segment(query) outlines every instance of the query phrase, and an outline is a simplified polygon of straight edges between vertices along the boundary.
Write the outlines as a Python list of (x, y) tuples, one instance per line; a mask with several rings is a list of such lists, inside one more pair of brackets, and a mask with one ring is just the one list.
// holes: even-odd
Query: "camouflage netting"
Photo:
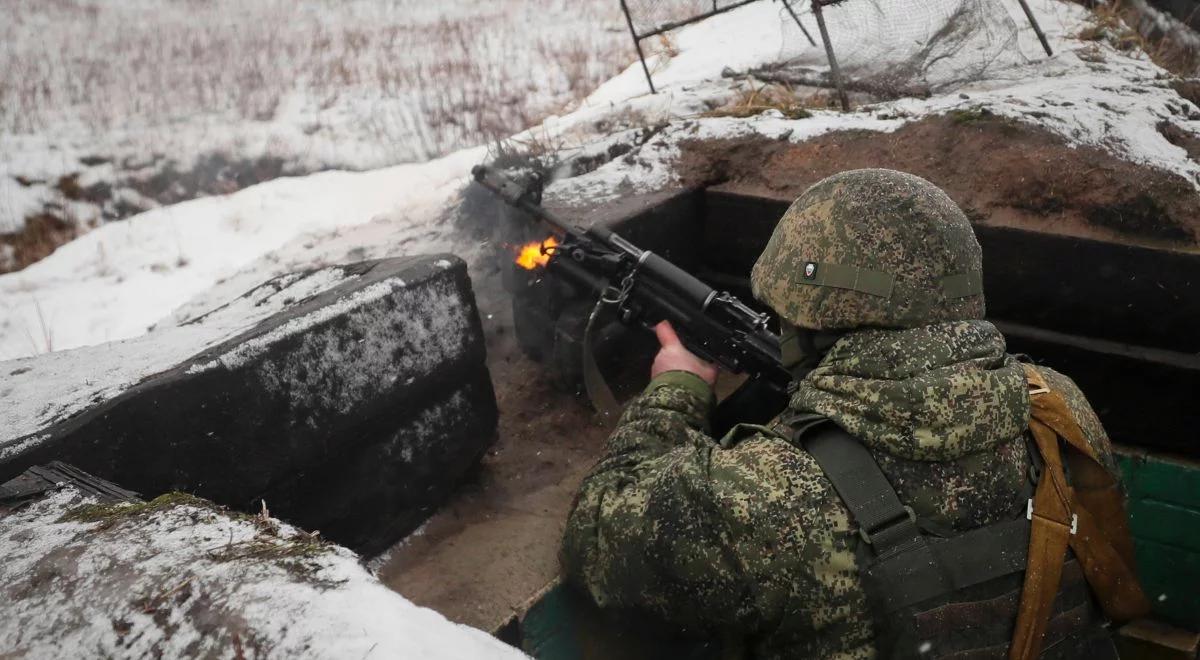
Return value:
[[(1001, 2), (994, 0), (842, 0), (823, 9), (833, 48), (844, 75), (858, 87), (896, 94), (928, 93), (982, 79), (1004, 78), (1004, 71), (1043, 55), (1036, 45), (1035, 35), (1016, 0)], [(818, 45), (813, 48), (780, 1), (776, 3), (784, 33), (777, 68), (798, 74), (796, 80), (827, 80), (827, 62), (809, 0), (788, 0), (790, 5)], [(641, 35), (661, 26), (738, 3), (734, 0), (629, 0), (628, 5), (635, 29)]]
[[(1028, 62), (1030, 58), (1017, 47), (1021, 29), (1032, 32), (1016, 1), (1000, 2), (993, 0), (846, 0), (823, 11), (839, 64), (848, 78), (870, 83), (883, 89), (926, 88), (933, 92), (981, 79), (1002, 77), (1003, 71)], [(792, 41), (803, 45), (803, 37), (797, 29)], [(800, 61), (813, 60), (810, 53)], [(804, 20), (812, 20), (811, 14), (806, 14)]]

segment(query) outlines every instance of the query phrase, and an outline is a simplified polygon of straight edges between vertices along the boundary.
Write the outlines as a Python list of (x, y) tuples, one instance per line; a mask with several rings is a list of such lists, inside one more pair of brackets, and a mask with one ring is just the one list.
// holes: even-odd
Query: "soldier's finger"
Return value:
[(658, 340), (663, 348), (682, 344), (673, 328), (668, 321), (663, 320), (655, 326), (655, 332)]

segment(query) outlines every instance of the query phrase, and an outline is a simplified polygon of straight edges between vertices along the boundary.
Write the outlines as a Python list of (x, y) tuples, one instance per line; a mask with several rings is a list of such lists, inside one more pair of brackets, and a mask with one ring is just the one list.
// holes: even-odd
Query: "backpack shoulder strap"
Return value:
[[(1031, 365), (1025, 365), (1031, 405), (1030, 429), (1044, 466), (1027, 512), (1031, 525), (1027, 566), (1016, 624), (1009, 653), (1010, 660), (1025, 660), (1037, 657), (1060, 579), (1068, 546), (1080, 561), (1086, 579), (1108, 617), (1121, 621), (1144, 615), (1149, 606), (1140, 588), (1134, 567), (1126, 517), (1116, 479), (1103, 468), (1062, 396), (1050, 388), (1041, 373)], [(1063, 464), (1071, 462), (1075, 484), (1067, 482)]]

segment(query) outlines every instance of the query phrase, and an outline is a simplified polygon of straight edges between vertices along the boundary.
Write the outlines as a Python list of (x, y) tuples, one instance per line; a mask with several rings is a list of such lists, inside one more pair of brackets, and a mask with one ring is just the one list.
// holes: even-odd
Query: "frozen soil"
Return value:
[[(601, 455), (606, 439), (616, 422), (594, 413), (586, 397), (555, 388), (546, 366), (527, 357), (518, 346), (513, 331), (510, 296), (502, 290), (498, 271), (471, 274), (487, 339), (488, 361), (500, 411), (498, 438), (470, 479), (416, 532), (374, 561), (379, 579), (417, 605), (432, 608), (451, 621), (494, 632), (527, 606), (559, 573), (558, 552), (566, 518), (580, 482)], [(604, 369), (620, 401), (626, 401), (646, 384), (651, 352), (626, 359), (627, 370)], [(730, 376), (718, 384), (718, 392), (727, 393), (739, 380)]]
[(791, 200), (822, 178), (844, 170), (875, 167), (898, 169), (922, 176), (946, 190), (974, 222), (1074, 236), (1188, 250), (1200, 248), (1200, 197), (1183, 176), (1119, 158), (1100, 148), (1073, 145), (1044, 129), (977, 111), (958, 111), (909, 123), (891, 133), (857, 130), (832, 132), (797, 144), (761, 136), (684, 142), (679, 173), (685, 185), (720, 185), (722, 190)]
[(613, 423), (601, 421), (591, 410), (586, 400), (555, 388), (542, 365), (525, 356), (515, 342), (509, 298), (500, 288), (498, 272), (475, 277), (475, 289), (488, 340), (488, 361), (500, 411), (498, 439), (484, 457), (474, 475), (417, 532), (390, 550), (377, 571), (379, 579), (417, 605), (433, 608), (451, 620), (492, 632), (558, 574), (557, 553), (565, 519), (576, 488), (599, 454)]

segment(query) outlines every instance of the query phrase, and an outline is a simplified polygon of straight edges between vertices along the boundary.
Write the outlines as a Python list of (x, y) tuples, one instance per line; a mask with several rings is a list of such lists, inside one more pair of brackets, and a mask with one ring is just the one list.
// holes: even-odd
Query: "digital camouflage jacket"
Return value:
[[(671, 372), (660, 376), (629, 406), (609, 440), (606, 453), (584, 481), (568, 520), (561, 554), (565, 575), (604, 608), (654, 617), (686, 631), (735, 640), (755, 658), (874, 658), (872, 623), (856, 566), (857, 533), (846, 510), (812, 456), (792, 445), (780, 426), (737, 429), (719, 441), (709, 436), (707, 418), (715, 400), (708, 386), (691, 373)], [(1027, 445), (1023, 439), (1029, 416), (1027, 387), (1020, 363), (1005, 353), (1004, 337), (988, 322), (967, 320), (900, 330), (862, 330), (845, 335), (797, 387), (784, 417), (806, 412), (826, 415), (867, 445), (904, 502), (911, 505), (924, 525), (945, 531), (964, 530), (1021, 515), (1029, 494)], [(1077, 387), (1066, 377), (1044, 368), (1048, 383), (1064, 395), (1089, 439), (1111, 463), (1111, 447), (1095, 415)]]

